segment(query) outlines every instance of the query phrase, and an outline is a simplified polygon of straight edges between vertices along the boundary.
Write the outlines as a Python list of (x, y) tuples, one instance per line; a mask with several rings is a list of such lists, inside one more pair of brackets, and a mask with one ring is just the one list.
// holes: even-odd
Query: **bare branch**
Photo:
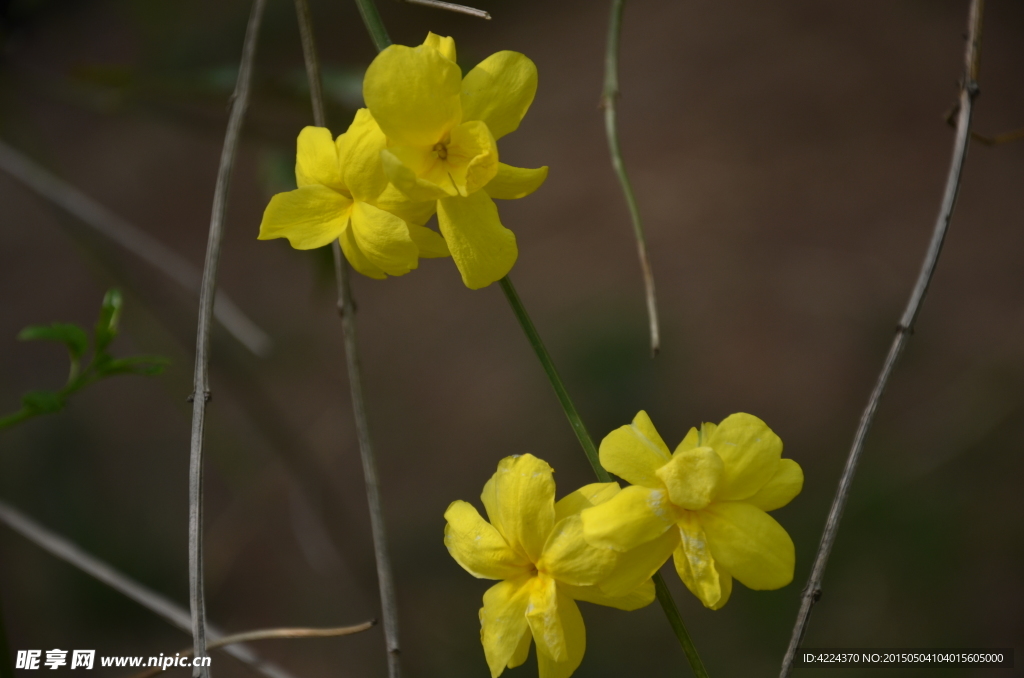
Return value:
[[(216, 285), (216, 279), (232, 172), (242, 125), (248, 104), (258, 35), (266, 0), (254, 0), (245, 38), (242, 57), (235, 89), (231, 99), (231, 109), (219, 166), (200, 293), (193, 397), (193, 413), (190, 449), (189, 488), (189, 575), (194, 657), (206, 657), (206, 616), (203, 580), (202, 533), (202, 478), (204, 429), (206, 405), (210, 397), (209, 374), (210, 329)], [(198, 678), (210, 678), (209, 666), (195, 667), (193, 675)]]
[[(400, 648), (395, 588), (388, 547), (375, 455), (370, 435), (362, 382), (355, 321), (355, 304), (349, 280), (349, 267), (340, 248), (339, 240), (332, 242), (338, 298), (338, 310), (341, 317), (342, 331), (354, 418), (363, 469), (370, 515), (388, 661), (389, 678), (400, 678)], [(320, 72), (307, 0), (296, 0), (307, 73), (311, 81), (310, 88), (315, 121), (322, 125), (325, 118), (322, 96), (318, 97)], [(377, 33), (371, 32), (376, 44), (382, 45), (389, 41), (378, 16)], [(372, 2), (360, 5), (360, 11), (376, 12)]]
[[(325, 628), (278, 628), (249, 631), (222, 637), (208, 643), (208, 649), (216, 649), (239, 643), (259, 640), (278, 639), (311, 638), (336, 637), (358, 633), (369, 629), (376, 625), (376, 619), (356, 625), (343, 627)], [(130, 678), (148, 678), (159, 674), (166, 669), (161, 666), (157, 666), (132, 675)], [(192, 652), (191, 648), (186, 648), (176, 654), (186, 657), (191, 656)]]
[[(190, 292), (198, 293), (201, 281), (200, 271), (177, 253), (138, 227), (117, 216), (108, 209), (73, 186), (54, 175), (6, 143), (0, 140), (0, 168), (42, 197), (55, 204), (93, 229), (143, 260)], [(214, 315), (222, 326), (253, 353), (262, 357), (268, 355), (272, 347), (272, 341), (224, 292), (217, 292)]]
[[(0, 522), (52, 555), (68, 563), (136, 602), (186, 633), (191, 633), (191, 619), (189, 611), (162, 595), (122, 573), (112, 566), (87, 552), (66, 538), (48, 529), (5, 502), (0, 501)], [(251, 666), (269, 678), (294, 678), (281, 667), (259, 657), (254, 651), (244, 644), (234, 644), (224, 650), (229, 654)], [(226, 635), (213, 625), (208, 625), (207, 632), (212, 644)]]
[(488, 12), (466, 6), (443, 1), (444, 0), (402, 0), (408, 4), (419, 5), (453, 12), (467, 15), (487, 20), (492, 18)]
[(881, 398), (897, 362), (911, 334), (934, 273), (955, 205), (970, 139), (970, 127), (974, 100), (978, 93), (978, 76), (984, 0), (972, 0), (970, 4), (964, 74), (961, 88), (956, 133), (951, 162), (939, 213), (920, 273), (905, 310), (900, 320), (894, 339), (858, 426), (825, 527), (808, 582), (801, 594), (801, 604), (788, 648), (781, 667), (780, 678), (787, 678), (791, 673), (796, 655), (805, 633), (813, 605), (820, 598), (824, 572), (850, 492), (852, 481), (858, 465), (865, 441)]
[(645, 289), (652, 356), (656, 356), (660, 349), (659, 324), (653, 274), (649, 259), (644, 232), (637, 201), (624, 165), (618, 134), (616, 101), (619, 95), (618, 72), (618, 61), (622, 16), (624, 10), (625, 0), (612, 0), (611, 13), (605, 59), (605, 81), (600, 105), (604, 109), (606, 134), (613, 168), (616, 173), (626, 200), (632, 222)]

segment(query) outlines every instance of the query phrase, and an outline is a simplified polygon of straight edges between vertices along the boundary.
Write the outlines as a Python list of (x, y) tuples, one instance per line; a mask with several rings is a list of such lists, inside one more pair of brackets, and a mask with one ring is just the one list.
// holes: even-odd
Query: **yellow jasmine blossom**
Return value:
[(455, 500), (446, 511), (445, 544), (456, 562), (476, 578), (502, 580), (485, 592), (480, 614), (482, 643), (492, 678), (526, 661), (532, 641), (536, 641), (540, 678), (568, 678), (580, 664), (585, 650), (585, 630), (576, 599), (630, 611), (652, 603), (655, 593), (650, 576), (665, 560), (644, 547), (625, 555), (588, 545), (583, 537), (580, 512), (608, 501), (620, 492), (618, 483), (595, 483), (584, 487), (555, 502), (555, 486), (550, 465), (528, 454), (504, 458), (483, 490), (482, 499), (489, 521), (485, 521), (470, 503)]
[(719, 609), (730, 599), (733, 578), (754, 590), (774, 590), (792, 581), (795, 561), (794, 544), (786, 531), (767, 512), (788, 504), (802, 489), (803, 473), (796, 461), (781, 458), (782, 441), (763, 421), (749, 414), (733, 414), (717, 425), (706, 423), (699, 429), (693, 428), (671, 454), (645, 411), (640, 411), (631, 424), (611, 432), (600, 445), (600, 461), (605, 468), (633, 484), (603, 504), (581, 512), (585, 538), (591, 544), (624, 552), (643, 544), (673, 552), (675, 568), (687, 588), (708, 608)]
[(532, 103), (537, 87), (537, 69), (531, 60), (518, 52), (502, 51), (488, 57), (463, 77), (456, 60), (454, 39), (429, 33), (424, 43), (416, 47), (393, 45), (380, 52), (367, 70), (363, 87), (365, 102), (389, 141), (381, 156), (385, 174), (395, 187), (410, 199), (436, 201), (439, 226), (466, 286), (472, 289), (484, 287), (508, 274), (518, 253), (514, 234), (502, 225), (492, 198), (517, 199), (534, 192), (546, 179), (547, 167), (526, 170), (500, 163), (496, 141), (516, 129)]
[(346, 133), (334, 140), (327, 128), (307, 127), (300, 132), (297, 143), (296, 190), (275, 195), (266, 209), (260, 228), (259, 239), (287, 238), (295, 249), (315, 249), (338, 239), (346, 257), (356, 271), (373, 278), (382, 279), (389, 275), (402, 275), (417, 267), (419, 257), (448, 257), (448, 249), (442, 237), (424, 225), (436, 209), (432, 201), (413, 202), (390, 186), (380, 163), (380, 152), (387, 144), (384, 135), (368, 110), (360, 109)]

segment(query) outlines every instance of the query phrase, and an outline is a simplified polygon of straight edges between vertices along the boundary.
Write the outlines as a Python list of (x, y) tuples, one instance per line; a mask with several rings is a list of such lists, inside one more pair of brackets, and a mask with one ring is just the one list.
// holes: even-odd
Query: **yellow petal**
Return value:
[(634, 485), (625, 488), (610, 500), (592, 508), (584, 510), (581, 514), (585, 539), (594, 546), (622, 551), (627, 551), (659, 537), (675, 524), (677, 511), (668, 500), (667, 492)]
[(295, 249), (314, 249), (330, 243), (344, 231), (349, 219), (349, 207), (353, 204), (349, 199), (333, 190), (321, 185), (311, 184), (293, 191), (274, 195), (264, 213), (258, 238), (264, 240), (285, 237)]
[(667, 447), (655, 429), (646, 412), (640, 411), (631, 423), (613, 431), (602, 440), (599, 452), (601, 464), (609, 471), (636, 485), (653, 488), (664, 488), (663, 484), (656, 474), (657, 469), (670, 461), (671, 457)]
[(677, 454), (683, 451), (686, 451), (701, 446), (700, 440), (701, 434), (697, 428), (691, 427), (687, 434), (677, 447), (673, 454)]
[(541, 557), (536, 563), (538, 570), (545, 571), (560, 582), (581, 586), (595, 585), (602, 580), (610, 573), (617, 563), (616, 553), (612, 550), (590, 546), (583, 537), (582, 523), (578, 514), (574, 514), (558, 522), (545, 543)]
[(422, 226), (415, 226), (409, 223), (409, 231), (412, 239), (419, 249), (419, 256), (422, 258), (437, 258), (450, 256), (450, 252), (445, 241), (441, 235), (429, 228)]
[(468, 121), (452, 129), (450, 140), (447, 146), (447, 166), (449, 175), (459, 190), (460, 195), (466, 196), (477, 191), (493, 179), (498, 170), (498, 150), (494, 139), (485, 123), (478, 121)]
[(424, 226), (436, 212), (436, 200), (415, 201), (408, 198), (390, 183), (384, 190), (372, 203), (376, 206), (399, 217), (412, 226)]
[(722, 460), (711, 447), (698, 447), (676, 452), (668, 463), (656, 470), (656, 474), (668, 490), (669, 496), (673, 504), (684, 509), (699, 510), (707, 506), (715, 495), (724, 472), (724, 465)]
[(803, 471), (797, 462), (791, 459), (781, 459), (775, 473), (768, 482), (754, 495), (744, 501), (765, 511), (772, 511), (788, 504), (802, 490), (804, 479)]
[(481, 120), (487, 124), (496, 140), (516, 129), (532, 103), (537, 89), (537, 69), (533, 62), (521, 53), (509, 51), (503, 51), (491, 55), (468, 73), (462, 82), (462, 110), (463, 120)]
[(461, 121), (461, 72), (458, 66), (436, 49), (426, 44), (413, 48), (393, 44), (380, 52), (366, 71), (363, 87), (364, 101), (383, 131), (389, 139), (402, 145), (431, 147)]
[(559, 599), (556, 580), (544, 573), (539, 573), (533, 580), (526, 617), (539, 653), (545, 654), (556, 661), (565, 662), (568, 658), (565, 643), (564, 629), (561, 623), (558, 607)]
[(344, 186), (337, 153), (330, 131), (326, 128), (307, 126), (301, 130), (297, 140), (296, 169), (296, 183), (299, 188), (312, 185), (321, 185), (337, 190), (344, 190)]
[(351, 229), (361, 251), (373, 265), (390, 275), (402, 275), (417, 267), (419, 248), (410, 238), (408, 225), (399, 218), (367, 203), (356, 201), (353, 208), (351, 220)]
[(583, 510), (607, 501), (617, 494), (620, 490), (618, 483), (610, 482), (606, 483), (591, 483), (580, 488), (557, 501), (555, 505), (555, 517), (556, 523), (571, 515), (579, 513)]
[(534, 639), (538, 641), (538, 658), (539, 678), (568, 678), (579, 666), (585, 652), (586, 643), (585, 630), (582, 617), (576, 604), (571, 598), (559, 591), (557, 598), (557, 610), (559, 623), (561, 627), (566, 656), (564, 660), (557, 659), (543, 648), (534, 631)]
[(485, 486), (482, 499), (490, 521), (498, 530), (512, 548), (535, 563), (540, 557), (545, 543), (554, 525), (554, 501), (555, 485), (551, 467), (545, 462), (529, 454), (506, 457), (500, 461), (496, 472)]
[(749, 588), (757, 590), (774, 590), (789, 584), (793, 578), (795, 555), (793, 542), (784, 528), (765, 512), (745, 502), (716, 502), (700, 512), (700, 522), (704, 529), (713, 558), (720, 563), (723, 569)]
[(731, 415), (724, 420), (709, 435), (706, 428), (702, 444), (713, 448), (725, 464), (724, 475), (716, 499), (723, 500), (742, 500), (752, 496), (769, 481), (776, 471), (783, 447), (781, 439), (761, 420), (751, 414), (740, 413)]
[(394, 147), (380, 152), (380, 157), (385, 174), (397, 190), (412, 201), (435, 201), (439, 198), (458, 195), (458, 190), (446, 172), (436, 176), (432, 165), (425, 171), (426, 175), (436, 179), (441, 183), (436, 183), (417, 175), (415, 167), (419, 167), (422, 158), (427, 156), (423, 153), (410, 147)]
[(718, 609), (724, 604), (723, 595), (723, 584), (710, 549), (706, 535), (697, 514), (692, 512), (685, 512), (677, 523), (681, 537), (679, 545), (673, 553), (675, 568), (680, 578), (686, 586), (707, 608)]
[(438, 50), (441, 54), (453, 62), (456, 62), (456, 49), (454, 39), (450, 37), (443, 37), (428, 31), (428, 35), (423, 44)]
[(531, 563), (522, 556), (513, 551), (498, 531), (481, 517), (475, 507), (463, 501), (454, 501), (444, 514), (447, 523), (445, 529), (444, 542), (450, 554), (465, 569), (476, 578), (497, 579), (511, 579), (528, 575), (532, 569)]
[(502, 581), (486, 591), (483, 597), (483, 606), (480, 610), (481, 632), (481, 640), (492, 678), (497, 678), (516, 655), (523, 634), (528, 632), (528, 623), (526, 613), (533, 584), (533, 578)]
[(485, 185), (484, 189), (492, 198), (501, 199), (517, 199), (527, 196), (539, 188), (547, 178), (548, 172), (548, 166), (535, 169), (518, 168), (499, 162), (496, 175)]
[(481, 289), (505, 276), (515, 263), (518, 253), (514, 234), (501, 224), (495, 204), (482, 190), (465, 197), (445, 198), (438, 201), (438, 219), (440, 230), (446, 241), (465, 285), (471, 289)]
[(532, 634), (529, 630), (527, 624), (527, 629), (525, 630), (515, 651), (508, 661), (507, 668), (514, 668), (521, 665), (526, 662), (532, 642)]
[(339, 239), (341, 248), (347, 260), (356, 271), (368, 277), (375, 279), (384, 279), (387, 277), (386, 273), (370, 262), (366, 256), (361, 250), (354, 235), (352, 228), (346, 228), (342, 233)]
[(373, 201), (384, 191), (388, 184), (380, 158), (380, 151), (386, 147), (386, 138), (367, 108), (358, 110), (352, 123), (347, 131), (338, 137), (336, 144), (338, 158), (345, 186), (356, 200)]
[(670, 528), (662, 535), (630, 550), (619, 554), (618, 562), (609, 575), (597, 585), (607, 595), (616, 596), (626, 595), (647, 581), (663, 566), (679, 543), (679, 530)]
[(613, 596), (606, 593), (598, 586), (573, 586), (559, 582), (559, 590), (574, 599), (628, 611), (639, 609), (651, 603), (655, 597), (655, 588), (652, 580), (649, 577), (637, 587), (623, 595)]

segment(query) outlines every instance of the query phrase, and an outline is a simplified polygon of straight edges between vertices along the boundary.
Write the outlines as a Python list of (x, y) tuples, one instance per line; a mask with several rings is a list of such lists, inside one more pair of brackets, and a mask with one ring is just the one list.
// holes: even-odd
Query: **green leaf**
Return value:
[(88, 337), (85, 331), (77, 325), (66, 323), (53, 323), (47, 326), (30, 326), (23, 329), (18, 335), (18, 340), (45, 340), (61, 342), (65, 344), (74, 360), (79, 359), (88, 347)]
[(118, 359), (109, 358), (95, 363), (95, 371), (103, 377), (120, 374), (136, 374), (150, 376), (161, 374), (165, 367), (169, 364), (169, 360), (160, 356), (139, 355)]
[(65, 402), (63, 397), (59, 394), (51, 391), (43, 390), (39, 390), (29, 392), (22, 396), (22, 406), (32, 414), (41, 414), (59, 412), (64, 406)]
[(100, 314), (94, 329), (94, 335), (97, 353), (102, 352), (113, 340), (117, 336), (119, 322), (123, 301), (122, 295), (118, 289), (112, 288), (106, 292), (101, 308)]

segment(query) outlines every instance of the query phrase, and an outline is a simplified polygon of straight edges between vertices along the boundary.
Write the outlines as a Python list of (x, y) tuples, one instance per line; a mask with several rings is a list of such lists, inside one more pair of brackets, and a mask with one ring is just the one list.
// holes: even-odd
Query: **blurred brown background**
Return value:
[[(502, 141), (503, 160), (520, 166), (550, 165), (550, 180), (535, 196), (499, 206), (521, 249), (513, 277), (596, 438), (647, 409), (671, 446), (694, 424), (746, 410), (768, 421), (807, 473), (804, 494), (776, 514), (797, 544), (796, 580), (780, 592), (736, 591), (726, 609), (708, 612), (670, 576), (686, 621), (712, 676), (775, 676), (849, 441), (915, 276), (937, 211), (953, 138), (942, 117), (956, 100), (967, 0), (737, 2), (634, 0), (627, 5), (622, 43), (621, 140), (647, 225), (663, 321), (663, 353), (649, 359), (641, 283), (625, 205), (609, 164), (599, 109), (608, 2), (479, 1), (495, 18), (487, 22), (380, 0), (394, 42), (417, 45), (429, 30), (455, 36), (464, 69), (500, 48), (523, 51), (539, 65), (540, 93), (519, 131)], [(971, 150), (950, 236), (915, 335), (882, 404), (807, 637), (806, 646), (1011, 646), (1024, 636), (1024, 532), (1021, 491), (1024, 468), (1024, 143)], [(233, 185), (220, 284), (276, 342), (271, 358), (257, 359), (221, 330), (215, 332), (207, 475), (207, 570), (210, 620), (232, 631), (268, 626), (352, 624), (379, 615), (368, 523), (327, 256), (254, 239), (268, 196), (290, 187), (296, 132), (311, 121), (292, 2), (272, 0), (261, 37), (253, 100)], [(186, 497), (195, 300), (159, 274), (0, 173), (0, 411), (15, 410), (21, 392), (61, 385), (67, 368), (61, 347), (15, 341), (20, 327), (59, 320), (91, 325), (105, 288), (116, 284), (126, 292), (125, 331), (114, 352), (163, 354), (173, 361), (165, 376), (113, 378), (76, 395), (65, 412), (26, 423), (0, 435), (0, 496), (145, 583), (183, 603), (187, 600)], [(357, 279), (360, 340), (398, 585), (405, 667), (409, 676), (485, 676), (476, 612), (485, 586), (453, 563), (442, 545), (443, 511), (453, 499), (474, 500), (502, 456), (531, 451), (555, 466), (561, 494), (591, 480), (590, 469), (499, 289), (465, 290), (450, 260), (427, 260), (411, 275), (382, 282)], [(0, 64), (0, 136), (197, 264), (202, 262), (217, 164), (249, 2), (5, 0)], [(173, 653), (190, 643), (184, 634), (4, 528), (0, 530), (0, 588), (13, 648), (96, 648), (101, 655)], [(589, 649), (578, 676), (678, 676), (689, 672), (657, 605), (630, 614), (585, 605)], [(1024, 4), (991, 0), (987, 9), (975, 130), (990, 134), (1024, 126)], [(360, 75), (375, 53), (351, 1), (312, 2), (335, 133), (343, 131), (360, 101)], [(267, 642), (259, 650), (301, 676), (384, 676), (381, 631), (348, 638)], [(1011, 672), (958, 669), (871, 670), (871, 676), (1009, 676)], [(212, 667), (219, 677), (249, 674), (237, 661), (218, 654)], [(536, 675), (533, 658), (512, 676)]]

